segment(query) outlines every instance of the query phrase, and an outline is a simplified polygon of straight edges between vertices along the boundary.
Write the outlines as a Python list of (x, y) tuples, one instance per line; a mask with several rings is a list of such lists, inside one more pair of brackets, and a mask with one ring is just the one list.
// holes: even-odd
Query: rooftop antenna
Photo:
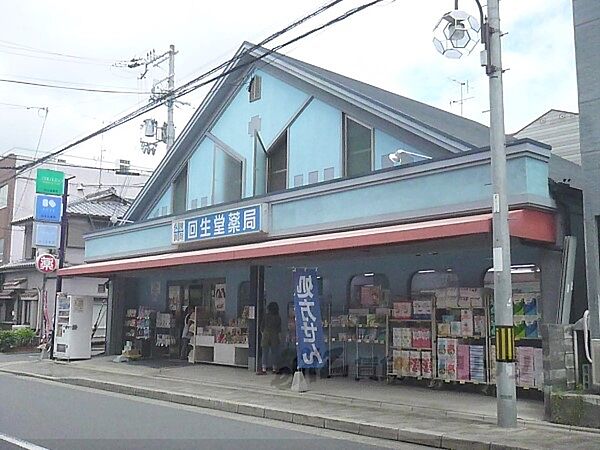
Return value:
[(466, 101), (475, 98), (474, 96), (469, 97), (465, 97), (465, 94), (469, 94), (469, 81), (461, 81), (454, 79), (450, 80), (460, 85), (460, 100), (450, 100), (450, 106), (456, 104), (460, 104), (460, 116), (464, 116), (464, 110), (463, 106)]

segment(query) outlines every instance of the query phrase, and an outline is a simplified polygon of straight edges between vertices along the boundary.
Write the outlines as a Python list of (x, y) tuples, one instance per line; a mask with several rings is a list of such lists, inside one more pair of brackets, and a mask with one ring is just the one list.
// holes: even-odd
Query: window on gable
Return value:
[(243, 163), (241, 159), (235, 157), (220, 147), (215, 146), (214, 173), (214, 185), (213, 189), (214, 195), (213, 204), (229, 202), (241, 199), (242, 195), (243, 175)]
[(373, 130), (346, 116), (344, 122), (344, 149), (345, 175), (350, 177), (366, 174), (372, 172), (373, 144)]
[(250, 81), (249, 88), (249, 101), (252, 102), (260, 99), (261, 97), (262, 81), (261, 76), (254, 75)]
[(187, 164), (179, 174), (176, 178), (173, 183), (172, 206), (172, 210), (173, 214), (180, 214), (186, 211), (187, 189)]
[(268, 175), (267, 182), (267, 193), (284, 190), (287, 188), (287, 167), (288, 163), (287, 146), (287, 131), (280, 136), (268, 151), (267, 164), (267, 171)]
[(7, 184), (1, 187), (0, 188), (0, 208), (3, 208), (7, 206), (8, 202), (8, 186)]

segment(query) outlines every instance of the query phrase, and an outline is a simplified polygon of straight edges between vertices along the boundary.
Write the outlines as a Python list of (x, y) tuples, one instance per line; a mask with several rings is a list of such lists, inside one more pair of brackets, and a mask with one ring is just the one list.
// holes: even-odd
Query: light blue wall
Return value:
[[(491, 198), (491, 184), (489, 166), (476, 166), (440, 173), (426, 174), (419, 177), (405, 179), (394, 183), (378, 184), (361, 188), (301, 199), (272, 206), (272, 231), (278, 232), (288, 229), (335, 222), (344, 222), (376, 215), (399, 214), (426, 209), (456, 205), (485, 200)], [(509, 186), (509, 194), (518, 194), (527, 192), (526, 158), (508, 161), (508, 170), (512, 174)], [(547, 181), (547, 171), (544, 179)]]
[(204, 138), (191, 157), (188, 164), (188, 181), (187, 210), (192, 209), (192, 200), (197, 200), (197, 207), (200, 207), (202, 197), (208, 197), (208, 205), (212, 205), (212, 181), (214, 150), (214, 144), (210, 139)]
[(102, 236), (92, 239), (87, 239), (85, 243), (85, 254), (86, 258), (93, 257), (102, 257), (109, 258), (113, 255), (122, 254), (128, 252), (135, 254), (140, 254), (157, 249), (171, 247), (171, 224), (167, 223), (158, 227), (139, 229), (130, 232), (117, 234), (109, 236)]
[(260, 100), (249, 102), (247, 84), (244, 84), (210, 132), (246, 159), (246, 172), (245, 197), (252, 196), (254, 167), (253, 146), (253, 138), (248, 132), (248, 125), (253, 116), (260, 116), (261, 123), (260, 130), (260, 135), (265, 145), (269, 146), (309, 96), (305, 93), (281, 81), (262, 71), (257, 71), (256, 74), (262, 76), (262, 92)]
[(303, 183), (308, 185), (308, 173), (312, 171), (319, 171), (319, 182), (324, 180), (324, 168), (334, 167), (334, 178), (341, 177), (341, 151), (342, 112), (320, 101), (315, 99), (306, 108), (290, 128), (289, 141), (288, 180), (288, 186), (293, 187), (295, 175), (303, 175)]
[[(152, 218), (159, 217), (170, 214), (172, 207), (172, 190), (170, 186), (158, 202), (152, 211), (148, 214), (148, 218)], [(166, 207), (166, 213), (163, 213), (163, 207)]]
[(403, 142), (375, 128), (375, 135), (374, 139), (375, 143), (374, 162), (374, 168), (377, 170), (389, 166), (382, 166), (382, 157), (387, 158), (389, 154), (401, 149), (416, 153), (423, 154), (423, 152), (418, 149)]
[(531, 194), (545, 197), (549, 197), (549, 186), (547, 178), (548, 176), (548, 166), (546, 162), (534, 159), (526, 159), (527, 169), (527, 192)]

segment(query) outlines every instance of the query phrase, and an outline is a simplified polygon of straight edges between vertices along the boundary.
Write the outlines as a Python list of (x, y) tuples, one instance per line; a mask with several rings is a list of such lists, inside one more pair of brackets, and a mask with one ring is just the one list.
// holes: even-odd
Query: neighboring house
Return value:
[(534, 139), (549, 145), (552, 147), (552, 153), (577, 164), (581, 165), (581, 158), (579, 128), (579, 114), (559, 110), (551, 109), (512, 135), (519, 139), (527, 138)]
[[(488, 288), (493, 284), (491, 226), (492, 194), (488, 127), (478, 123), (283, 55), (269, 53), (245, 43), (224, 77), (217, 82), (124, 217), (134, 222), (85, 235), (85, 263), (59, 271), (74, 280), (103, 276), (110, 279), (107, 332), (109, 353), (119, 353), (128, 342), (151, 358), (181, 337), (181, 329), (148, 330), (141, 340), (134, 330), (136, 316), (148, 317), (159, 311), (161, 324), (176, 323), (186, 305), (194, 307), (197, 328), (189, 361), (260, 367), (259, 324), (267, 303), (276, 302), (283, 320), (284, 343), (293, 348), (293, 268), (319, 268), (313, 287), (322, 296), (322, 313), (329, 324), (347, 325), (353, 315), (376, 328), (370, 320), (402, 300), (429, 298), (436, 291), (438, 314), (420, 305), (415, 314), (434, 318), (456, 331), (459, 287)], [(541, 356), (542, 341), (536, 330), (544, 324), (557, 322), (563, 236), (572, 232), (560, 203), (566, 191), (581, 192), (580, 167), (552, 154), (550, 146), (531, 139), (510, 138), (507, 146), (508, 194), (515, 293), (529, 293), (537, 298), (535, 317), (530, 316), (530, 339), (519, 343)], [(393, 372), (399, 355), (384, 343), (396, 342), (393, 324), (380, 335), (359, 335), (358, 327), (330, 335), (328, 353), (343, 359), (337, 369), (358, 377), (369, 373), (368, 360)], [(472, 336), (481, 348), (481, 371), (471, 381), (494, 383), (488, 328), (479, 321), (479, 336)], [(488, 319), (487, 298), (477, 297), (464, 308)], [(435, 357), (435, 331), (429, 333), (428, 357)], [(574, 292), (574, 304), (586, 301), (581, 292)], [(446, 376), (434, 365), (433, 379)], [(565, 190), (551, 190), (549, 184), (560, 184)], [(431, 320), (420, 319), (422, 327), (431, 327)], [(371, 344), (362, 350), (356, 347), (364, 340)]]

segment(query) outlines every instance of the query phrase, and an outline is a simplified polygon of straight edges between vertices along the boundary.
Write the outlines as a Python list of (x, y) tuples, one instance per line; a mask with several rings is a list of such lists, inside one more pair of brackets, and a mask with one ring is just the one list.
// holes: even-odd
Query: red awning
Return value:
[[(491, 214), (481, 214), (398, 225), (275, 240), (257, 243), (139, 257), (84, 264), (59, 270), (59, 275), (67, 277), (74, 276), (107, 276), (114, 273), (150, 269), (162, 269), (170, 267), (194, 264), (246, 260), (259, 258), (311, 253), (397, 244), (426, 240), (491, 233)], [(531, 210), (516, 210), (509, 213), (510, 232), (512, 236), (548, 244), (555, 243), (555, 221), (553, 213)]]

